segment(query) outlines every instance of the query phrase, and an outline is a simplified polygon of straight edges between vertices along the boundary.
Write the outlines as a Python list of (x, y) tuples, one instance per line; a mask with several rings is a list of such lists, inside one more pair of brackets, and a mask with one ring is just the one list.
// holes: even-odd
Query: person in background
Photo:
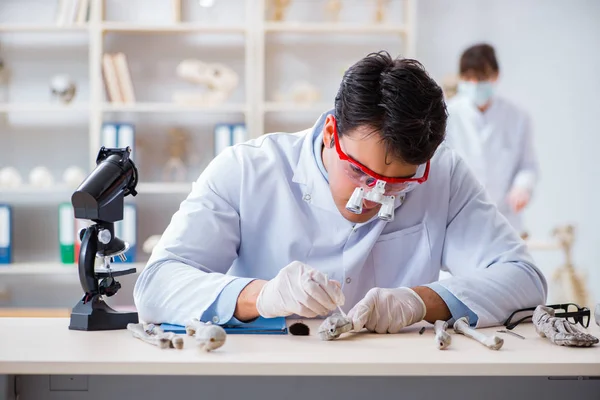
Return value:
[(534, 150), (530, 120), (526, 112), (504, 98), (496, 95), (496, 86), (499, 75), (499, 67), (495, 50), (491, 45), (483, 43), (474, 45), (466, 49), (461, 56), (459, 66), (460, 77), (457, 94), (448, 101), (448, 111), (449, 115), (446, 141), (467, 163), (477, 178), (481, 182), (500, 211), (521, 236), (526, 236), (521, 213), (530, 202), (538, 177), (538, 164)]
[[(157, 323), (167, 322), (184, 325), (193, 317), (219, 324), (243, 324), (260, 317), (269, 318), (295, 315), (308, 318), (327, 315), (341, 306), (352, 320), (354, 331), (366, 330), (379, 333), (395, 333), (416, 322), (457, 319), (466, 315), (472, 325), (480, 327), (501, 324), (514, 310), (546, 303), (547, 284), (543, 275), (535, 265), (525, 245), (491, 201), (460, 157), (443, 143), (446, 130), (447, 112), (441, 89), (416, 59), (393, 59), (387, 52), (369, 54), (346, 70), (332, 109), (322, 114), (312, 127), (296, 133), (273, 133), (230, 147), (217, 155), (194, 184), (192, 190), (173, 217), (135, 285), (134, 298), (141, 320)], [(442, 268), (452, 273), (452, 278), (438, 280)]]

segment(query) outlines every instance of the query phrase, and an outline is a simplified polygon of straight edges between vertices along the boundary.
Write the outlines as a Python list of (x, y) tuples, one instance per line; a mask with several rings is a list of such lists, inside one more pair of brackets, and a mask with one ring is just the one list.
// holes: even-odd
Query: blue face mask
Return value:
[(458, 85), (458, 93), (470, 99), (476, 106), (481, 107), (487, 104), (494, 94), (494, 84), (488, 81), (476, 82), (460, 81)]

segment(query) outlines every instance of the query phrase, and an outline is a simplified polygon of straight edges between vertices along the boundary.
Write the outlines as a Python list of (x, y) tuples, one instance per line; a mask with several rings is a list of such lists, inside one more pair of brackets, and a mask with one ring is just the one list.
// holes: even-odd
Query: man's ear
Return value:
[(323, 141), (326, 148), (332, 148), (334, 144), (334, 136), (333, 136), (335, 124), (336, 123), (335, 118), (331, 115), (327, 115), (325, 123), (323, 127)]

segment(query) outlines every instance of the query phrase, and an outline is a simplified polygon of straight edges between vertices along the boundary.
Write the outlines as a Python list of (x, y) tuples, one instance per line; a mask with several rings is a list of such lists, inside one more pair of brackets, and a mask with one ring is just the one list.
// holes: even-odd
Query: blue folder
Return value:
[[(260, 317), (253, 321), (240, 325), (221, 325), (228, 334), (277, 334), (284, 335), (288, 333), (285, 317), (267, 318)], [(172, 332), (180, 334), (185, 333), (185, 326), (163, 323), (161, 326), (162, 330), (166, 332)]]

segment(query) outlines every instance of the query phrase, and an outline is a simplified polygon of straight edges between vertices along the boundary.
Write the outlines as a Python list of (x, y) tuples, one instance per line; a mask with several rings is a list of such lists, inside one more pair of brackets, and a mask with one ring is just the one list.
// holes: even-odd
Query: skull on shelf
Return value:
[(179, 63), (176, 71), (178, 76), (187, 81), (205, 88), (206, 90), (198, 92), (175, 92), (174, 97), (175, 102), (209, 105), (217, 105), (228, 99), (239, 83), (239, 78), (235, 71), (226, 65), (219, 63), (207, 63), (199, 60), (189, 59)]
[(57, 99), (66, 104), (72, 101), (76, 93), (76, 85), (72, 80), (69, 75), (63, 74), (53, 76), (50, 85), (51, 93), (53, 97)]

